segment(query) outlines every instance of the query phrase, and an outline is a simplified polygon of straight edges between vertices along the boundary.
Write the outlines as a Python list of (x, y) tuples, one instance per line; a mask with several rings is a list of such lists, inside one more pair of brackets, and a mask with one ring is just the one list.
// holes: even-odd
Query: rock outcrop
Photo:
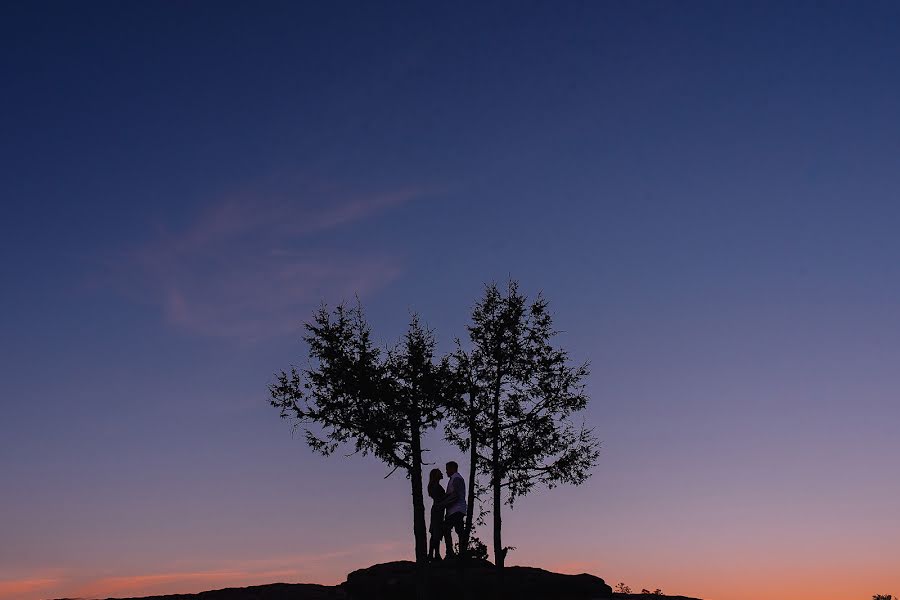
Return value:
[(337, 587), (312, 584), (296, 584), (276, 583), (272, 584), (239, 588), (227, 588), (202, 592), (194, 594), (179, 594), (148, 596), (137, 598), (123, 598), (106, 600), (346, 600), (346, 593)]
[[(337, 586), (280, 583), (242, 588), (229, 588), (192, 594), (180, 594), (122, 599), (118, 600), (416, 600), (416, 564), (408, 560), (375, 565), (349, 573), (345, 582)], [(504, 600), (696, 600), (680, 596), (666, 596), (635, 594), (615, 594), (603, 579), (589, 574), (570, 575), (556, 573), (533, 567), (510, 566), (506, 568), (502, 585)], [(487, 561), (471, 561), (464, 570), (456, 560), (447, 560), (429, 565), (424, 571), (429, 600), (495, 600), (497, 581), (494, 565)]]
[[(571, 575), (559, 574), (536, 568), (511, 566), (506, 568), (502, 585), (505, 597), (514, 600), (590, 600), (612, 597), (612, 589), (600, 578), (589, 574)], [(425, 583), (430, 600), (493, 600), (496, 596), (497, 577), (493, 565), (486, 561), (473, 561), (463, 570), (457, 561), (448, 560), (431, 564), (425, 571)], [(341, 587), (345, 590), (351, 600), (414, 600), (416, 585), (415, 564), (408, 560), (376, 565), (350, 573)]]

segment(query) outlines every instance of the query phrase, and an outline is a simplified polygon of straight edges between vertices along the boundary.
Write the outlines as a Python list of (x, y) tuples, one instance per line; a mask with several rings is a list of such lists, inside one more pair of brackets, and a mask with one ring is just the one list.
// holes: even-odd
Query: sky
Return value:
[[(351, 569), (413, 556), (408, 482), (371, 458), (323, 458), (311, 453), (266, 400), (274, 372), (303, 362), (302, 325), (319, 305), (361, 298), (379, 344), (396, 343), (414, 311), (435, 331), (441, 352), (464, 334), (469, 312), (487, 282), (517, 278), (528, 295), (544, 291), (572, 360), (592, 362), (586, 419), (603, 443), (600, 461), (585, 485), (534, 491), (503, 518), (511, 563), (599, 575), (609, 582), (716, 600), (844, 600), (900, 591), (900, 490), (898, 437), (900, 374), (900, 4), (893, 2), (734, 2), (189, 3), (5, 2), (0, 9), (0, 201), (0, 365), (0, 600), (149, 595), (284, 581), (338, 584)], [(433, 461), (466, 458), (431, 437)]]

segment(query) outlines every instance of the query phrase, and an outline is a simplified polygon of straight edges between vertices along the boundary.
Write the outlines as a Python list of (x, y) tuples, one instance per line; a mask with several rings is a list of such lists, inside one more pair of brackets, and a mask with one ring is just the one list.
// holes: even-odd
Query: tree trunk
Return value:
[(411, 469), (408, 474), (410, 479), (413, 504), (413, 526), (415, 542), (416, 574), (416, 591), (418, 600), (427, 600), (428, 596), (427, 591), (426, 571), (427, 561), (427, 530), (425, 520), (425, 513), (422, 483), (421, 440), (418, 414), (416, 412), (411, 420)]
[(468, 555), (469, 545), (473, 525), (473, 521), (475, 497), (475, 481), (477, 474), (477, 438), (475, 424), (475, 392), (470, 391), (469, 405), (470, 463), (467, 497), (467, 508), (464, 535), (464, 542), (461, 546), (461, 552), (463, 552), (463, 558)]
[(495, 394), (493, 406), (492, 457), (492, 470), (491, 483), (493, 490), (493, 539), (496, 573), (496, 600), (502, 600), (504, 596), (504, 570), (505, 552), (502, 542), (502, 519), (501, 514), (502, 504), (501, 491), (502, 475), (500, 449), (500, 430), (499, 423), (500, 395), (499, 388)]
[(421, 460), (413, 458), (413, 468), (409, 474), (411, 480), (413, 503), (413, 525), (415, 541), (415, 550), (416, 562), (427, 562), (427, 531), (425, 517), (424, 501), (422, 487), (422, 477)]
[(493, 497), (493, 539), (495, 560), (495, 564), (498, 570), (502, 570), (504, 566), (505, 551), (503, 551), (501, 531), (502, 527), (501, 509), (502, 507), (500, 474), (499, 471), (499, 453), (496, 439), (493, 444), (493, 451), (492, 453), (495, 466), (492, 477)]
[(496, 590), (495, 599), (500, 600), (504, 599), (504, 565), (506, 552), (503, 547), (501, 534), (502, 526), (501, 507), (502, 509), (499, 440), (495, 435), (492, 445), (492, 456), (494, 467), (492, 475), (493, 499), (493, 539), (496, 573)]

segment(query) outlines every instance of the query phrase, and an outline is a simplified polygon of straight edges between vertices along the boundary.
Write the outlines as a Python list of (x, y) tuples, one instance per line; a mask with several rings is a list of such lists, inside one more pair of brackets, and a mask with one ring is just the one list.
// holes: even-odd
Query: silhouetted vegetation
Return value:
[(623, 582), (619, 582), (614, 589), (616, 593), (629, 594), (632, 592), (631, 588)]
[(425, 565), (428, 553), (422, 478), (422, 435), (446, 418), (446, 439), (470, 454), (470, 470), (465, 533), (460, 540), (461, 553), (475, 559), (487, 557), (487, 547), (473, 535), (475, 500), (479, 490), (492, 492), (493, 550), (497, 572), (502, 573), (508, 548), (502, 545), (502, 508), (539, 486), (553, 487), (561, 483), (581, 484), (598, 458), (599, 445), (588, 428), (572, 423), (571, 416), (585, 408), (588, 400), (583, 387), (588, 365), (570, 366), (567, 352), (551, 344), (555, 335), (547, 303), (540, 295), (530, 303), (513, 280), (503, 292), (491, 283), (473, 309), (468, 330), (468, 349), (460, 341), (452, 355), (436, 361), (434, 336), (415, 315), (399, 344), (383, 351), (375, 346), (361, 307), (340, 305), (331, 312), (323, 306), (305, 326), (309, 366), (280, 372), (269, 388), (269, 400), (284, 418), (292, 418), (312, 450), (327, 456), (343, 446), (351, 446), (353, 454), (375, 455), (393, 471), (404, 470), (411, 483), (416, 563)]
[(872, 596), (872, 600), (899, 600), (890, 594), (876, 594)]
[[(478, 418), (485, 408), (483, 398), (473, 377), (471, 357), (462, 347), (458, 338), (456, 342), (457, 347), (450, 359), (454, 382), (448, 395), (447, 414), (448, 420), (445, 432), (445, 438), (465, 452), (469, 452), (469, 471), (467, 495), (467, 508), (465, 520), (464, 536), (460, 550), (462, 556), (475, 556), (473, 544), (469, 542), (475, 524), (474, 513), (476, 498), (480, 502), (484, 487), (480, 484), (478, 474), (478, 461), (479, 435)], [(479, 524), (483, 523), (483, 512), (479, 512)]]
[(297, 426), (303, 427), (306, 441), (311, 449), (327, 456), (345, 444), (352, 445), (354, 453), (373, 454), (394, 470), (403, 469), (411, 483), (416, 561), (421, 564), (427, 560), (427, 543), (422, 482), (422, 433), (437, 425), (442, 416), (442, 393), (447, 375), (443, 366), (434, 362), (434, 335), (414, 316), (405, 335), (395, 347), (383, 353), (372, 344), (370, 329), (360, 306), (350, 308), (340, 305), (332, 313), (323, 307), (306, 326), (310, 366), (302, 372), (296, 368), (278, 374), (276, 382), (269, 387), (271, 404), (279, 409), (282, 417), (295, 419)]
[(479, 539), (476, 535), (472, 534), (468, 539), (468, 552), (467, 556), (475, 560), (487, 560), (489, 555), (487, 545)]
[(502, 510), (504, 503), (512, 507), (517, 498), (528, 493), (538, 484), (551, 488), (560, 483), (580, 484), (587, 478), (598, 456), (599, 445), (588, 428), (575, 426), (569, 419), (573, 414), (584, 409), (588, 399), (584, 392), (584, 380), (588, 373), (587, 365), (570, 366), (567, 352), (551, 345), (555, 333), (546, 300), (541, 295), (531, 302), (520, 292), (516, 281), (510, 281), (504, 294), (495, 283), (487, 286), (481, 300), (474, 306), (468, 331), (471, 348), (467, 353), (459, 349), (454, 357), (455, 372), (464, 379), (458, 386), (466, 395), (465, 401), (456, 403), (448, 431), (448, 440), (471, 453), (472, 461), (484, 466), (492, 494), (493, 548), (496, 567), (502, 570), (508, 549), (502, 542)]

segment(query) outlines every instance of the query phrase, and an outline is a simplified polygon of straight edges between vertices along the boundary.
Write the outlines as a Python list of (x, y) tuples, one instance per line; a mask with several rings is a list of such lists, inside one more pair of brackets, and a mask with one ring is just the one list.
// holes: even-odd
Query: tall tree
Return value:
[(465, 558), (468, 554), (473, 528), (475, 502), (479, 487), (479, 470), (478, 453), (481, 430), (479, 426), (479, 417), (486, 409), (484, 402), (484, 395), (479, 393), (480, 389), (474, 378), (471, 355), (462, 346), (461, 342), (456, 340), (456, 350), (450, 355), (450, 370), (452, 383), (447, 389), (447, 421), (445, 431), (445, 439), (469, 454), (469, 471), (464, 535), (460, 543), (460, 554)]
[(312, 450), (327, 456), (346, 444), (353, 447), (353, 453), (372, 454), (384, 462), (391, 470), (387, 476), (399, 469), (405, 471), (411, 487), (416, 562), (421, 565), (427, 561), (427, 533), (422, 485), (423, 433), (437, 425), (445, 402), (441, 396), (446, 378), (446, 363), (434, 363), (434, 336), (415, 315), (399, 344), (383, 353), (371, 342), (371, 332), (359, 304), (351, 308), (341, 305), (331, 312), (323, 306), (306, 325), (305, 341), (308, 345), (309, 368), (300, 370), (293, 366), (289, 372), (282, 371), (269, 387), (270, 403), (280, 410), (281, 417), (295, 419), (295, 426), (303, 429), (306, 441)]
[(571, 366), (567, 351), (552, 345), (556, 334), (546, 300), (540, 295), (531, 302), (519, 291), (517, 282), (510, 281), (504, 294), (496, 284), (488, 285), (481, 300), (475, 305), (468, 330), (471, 348), (465, 355), (464, 363), (470, 402), (451, 424), (448, 439), (464, 448), (475, 447), (475, 457), (483, 469), (492, 493), (493, 549), (496, 566), (501, 576), (507, 552), (502, 539), (502, 511), (504, 504), (512, 507), (517, 499), (540, 485), (551, 488), (561, 483), (580, 484), (586, 480), (599, 455), (599, 443), (588, 428), (574, 423), (572, 418), (588, 404), (584, 381), (589, 372), (587, 364)]

